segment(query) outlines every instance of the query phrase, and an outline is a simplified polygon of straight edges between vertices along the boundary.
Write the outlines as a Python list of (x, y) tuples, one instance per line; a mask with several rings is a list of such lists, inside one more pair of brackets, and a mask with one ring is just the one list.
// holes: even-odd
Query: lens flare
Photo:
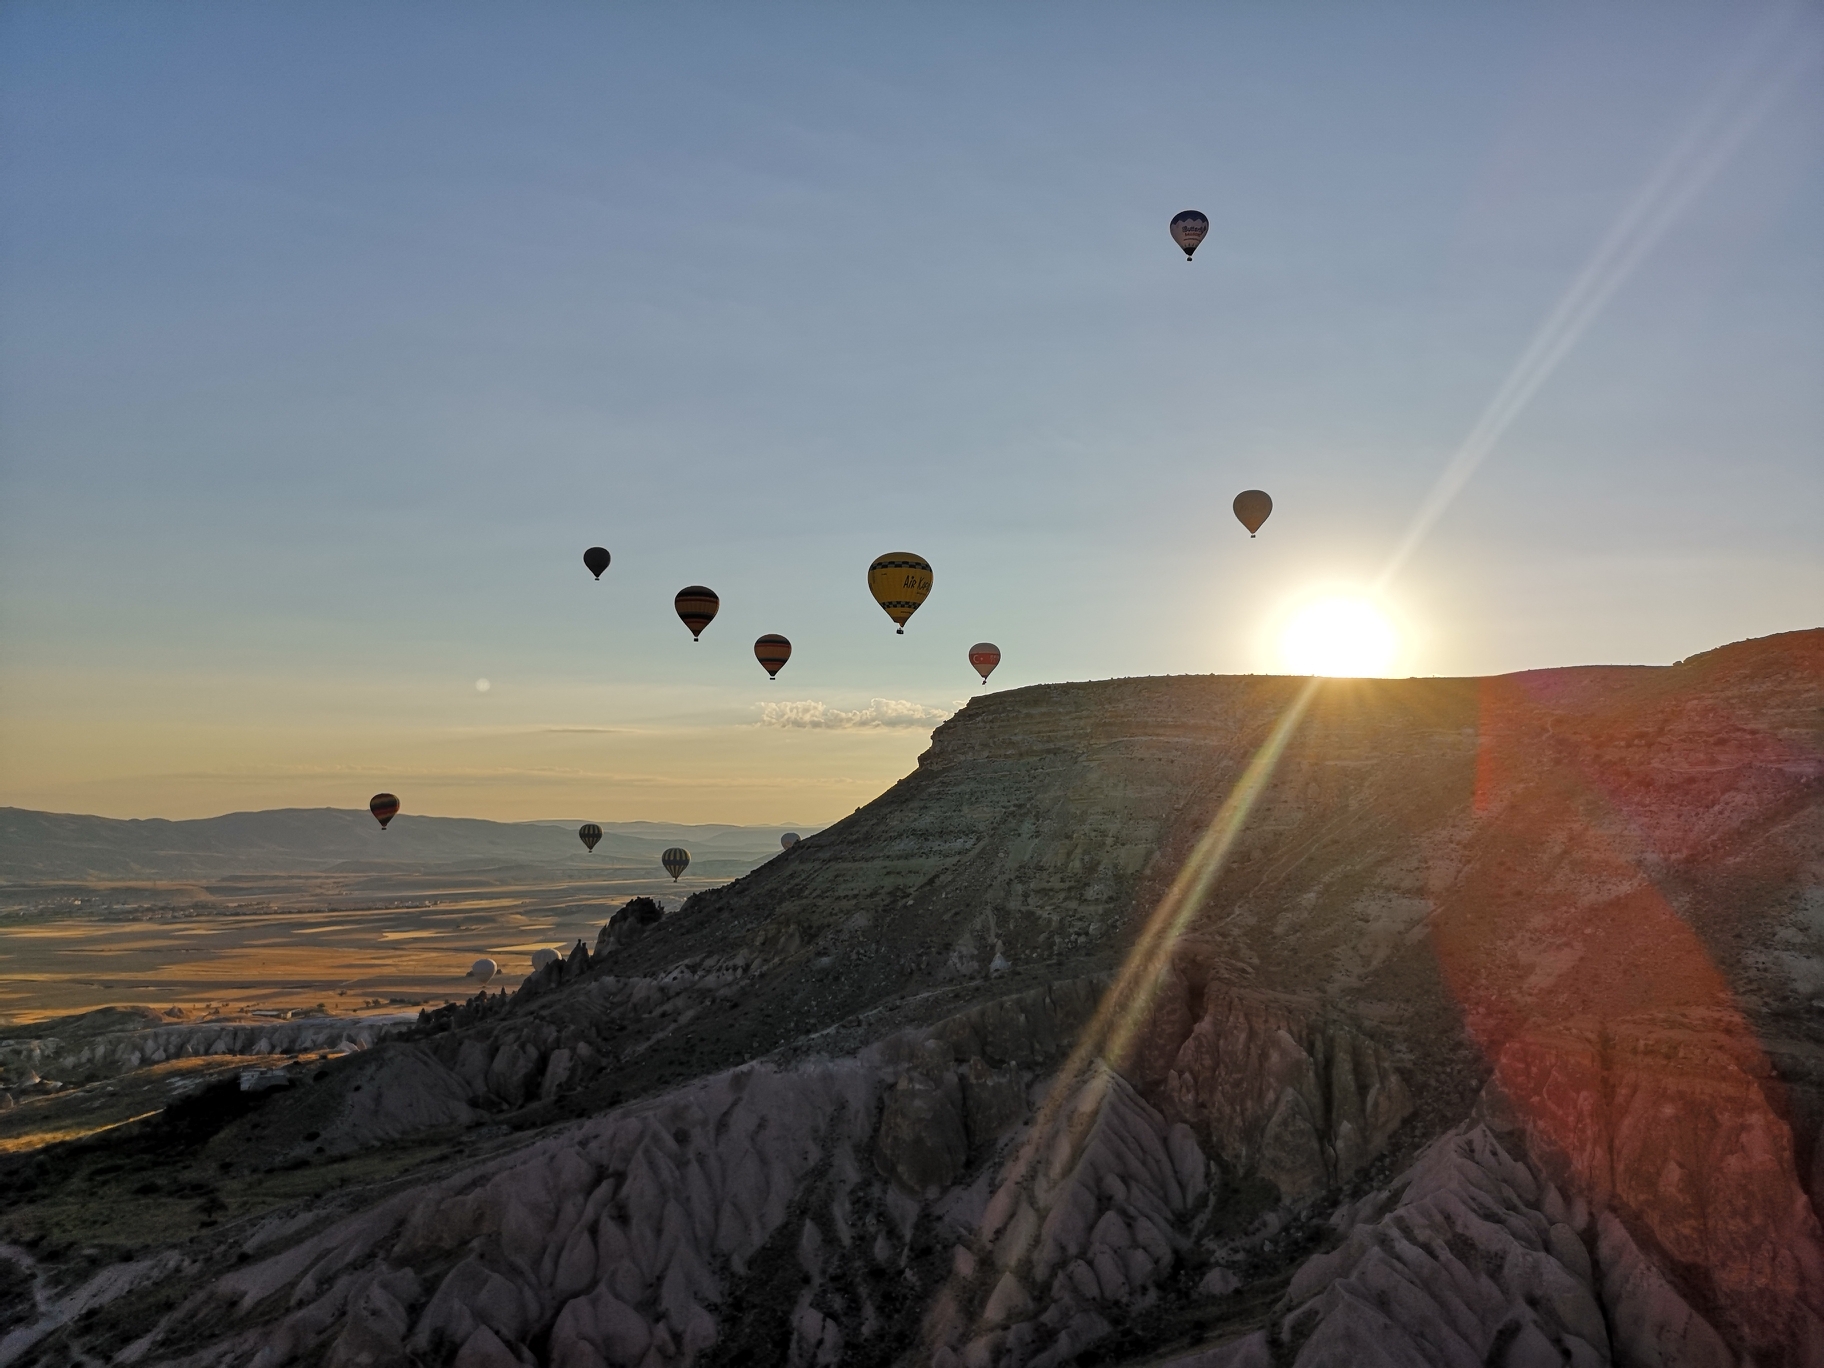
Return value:
[(1398, 647), (1398, 636), (1387, 615), (1371, 601), (1360, 597), (1330, 596), (1305, 605), (1289, 622), (1281, 635), (1280, 650), (1286, 668), (1297, 674), (1352, 677), (1370, 677), (1387, 675)]

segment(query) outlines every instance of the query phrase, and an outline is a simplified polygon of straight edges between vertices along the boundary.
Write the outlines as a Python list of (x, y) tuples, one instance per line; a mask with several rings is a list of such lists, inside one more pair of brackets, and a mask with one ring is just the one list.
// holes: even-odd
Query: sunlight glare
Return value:
[(1333, 596), (1317, 600), (1303, 607), (1290, 621), (1281, 635), (1281, 654), (1287, 668), (1294, 673), (1350, 677), (1385, 676), (1393, 660), (1398, 644), (1397, 633), (1385, 613), (1371, 601), (1360, 597)]

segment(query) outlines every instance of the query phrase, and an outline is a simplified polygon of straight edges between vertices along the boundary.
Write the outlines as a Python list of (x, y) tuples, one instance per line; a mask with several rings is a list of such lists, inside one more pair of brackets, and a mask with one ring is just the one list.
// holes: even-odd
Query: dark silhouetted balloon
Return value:
[(370, 810), (384, 830), (400, 809), (400, 800), (392, 794), (383, 792), (373, 796), (370, 802)]
[(598, 581), (602, 574), (609, 566), (611, 559), (609, 551), (602, 547), (597, 546), (588, 548), (583, 555), (583, 559), (586, 567)]
[(1233, 503), (1233, 509), (1236, 517), (1249, 531), (1252, 537), (1266, 521), (1272, 510), (1272, 501), (1268, 494), (1259, 490), (1246, 490), (1237, 495)]
[(693, 640), (699, 639), (701, 632), (713, 621), (719, 609), (719, 598), (713, 591), (703, 586), (687, 586), (676, 595), (674, 602), (678, 615), (693, 635)]
[(982, 642), (974, 645), (969, 649), (968, 658), (971, 664), (981, 676), (984, 686), (989, 676), (1000, 662), (1001, 654), (999, 648), (992, 643)]
[(1203, 213), (1195, 210), (1185, 210), (1173, 217), (1170, 226), (1171, 236), (1184, 252), (1188, 263), (1200, 243), (1204, 240), (1209, 228), (1209, 221)]
[(661, 861), (667, 872), (671, 874), (675, 883), (691, 862), (689, 852), (682, 847), (673, 847), (665, 850), (661, 856)]
[(474, 962), (466, 976), (476, 978), (484, 987), (498, 972), (498, 965), (490, 958), (482, 958)]
[(591, 852), (602, 837), (602, 831), (598, 824), (586, 823), (579, 828), (578, 836)]
[(869, 568), (868, 583), (871, 594), (897, 625), (899, 634), (903, 634), (905, 623), (930, 594), (933, 581), (932, 569), (928, 562), (913, 553), (887, 553), (876, 559)]
[(782, 849), (789, 850), (799, 842), (800, 838), (799, 834), (795, 832), (788, 832), (781, 835), (780, 842)]
[(757, 659), (767, 671), (770, 678), (776, 678), (778, 672), (789, 660), (792, 649), (789, 639), (777, 634), (766, 634), (755, 640), (754, 651)]

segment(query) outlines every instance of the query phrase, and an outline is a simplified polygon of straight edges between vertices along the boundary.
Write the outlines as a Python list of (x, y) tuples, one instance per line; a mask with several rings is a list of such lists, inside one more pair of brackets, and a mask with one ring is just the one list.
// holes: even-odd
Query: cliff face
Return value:
[[(162, 1279), (185, 1295), (136, 1331), (128, 1362), (547, 1364), (1186, 1364), (1824, 1364), (1824, 1010), (1824, 631), (1729, 646), (1672, 667), (1547, 671), (1488, 680), (1163, 679), (1035, 688), (979, 699), (939, 730), (917, 771), (864, 810), (655, 925), (629, 919), (504, 997), (442, 1013), (223, 1124), (198, 1161), (277, 1171), (361, 1162), (383, 1144), (433, 1145), (468, 1116), (496, 1130), (495, 1153), (453, 1147), (431, 1177), (337, 1190), (324, 1206), (251, 1212), (213, 1241), (151, 1252), (65, 1294), (68, 1314)], [(1170, 891), (1246, 776), (1259, 788), (1193, 897)], [(129, 1348), (40, 1320), (29, 1339), (97, 1354)], [(1307, 708), (1280, 747), (1273, 728), (1292, 706)]]

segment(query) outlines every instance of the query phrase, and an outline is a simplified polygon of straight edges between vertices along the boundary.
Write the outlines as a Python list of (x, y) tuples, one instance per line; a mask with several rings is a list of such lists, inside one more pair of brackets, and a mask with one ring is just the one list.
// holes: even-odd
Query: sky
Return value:
[[(414, 811), (499, 818), (827, 823), (910, 770), (936, 723), (983, 690), (965, 655), (981, 639), (1004, 652), (990, 687), (1147, 674), (1288, 671), (1288, 628), (1322, 598), (1369, 602), (1391, 632), (1384, 673), (1464, 675), (1583, 663), (1667, 663), (1733, 640), (1819, 625), (1824, 582), (1824, 12), (1747, 4), (916, 4), (33, 3), (0, 6), (0, 804), (122, 816), (193, 816), (275, 806), (359, 806), (384, 787)], [(901, 637), (865, 590), (870, 560), (903, 549), (932, 562), (934, 590)], [(670, 605), (687, 583), (718, 590), (722, 614), (694, 645)], [(1206, 212), (1211, 234), (1188, 265), (1166, 230), (1181, 208)], [(1239, 489), (1269, 490), (1275, 513), (1251, 540), (1228, 510)], [(770, 683), (751, 653), (761, 632), (788, 635), (795, 654)], [(580, 563), (592, 543), (614, 555), (599, 584)]]

